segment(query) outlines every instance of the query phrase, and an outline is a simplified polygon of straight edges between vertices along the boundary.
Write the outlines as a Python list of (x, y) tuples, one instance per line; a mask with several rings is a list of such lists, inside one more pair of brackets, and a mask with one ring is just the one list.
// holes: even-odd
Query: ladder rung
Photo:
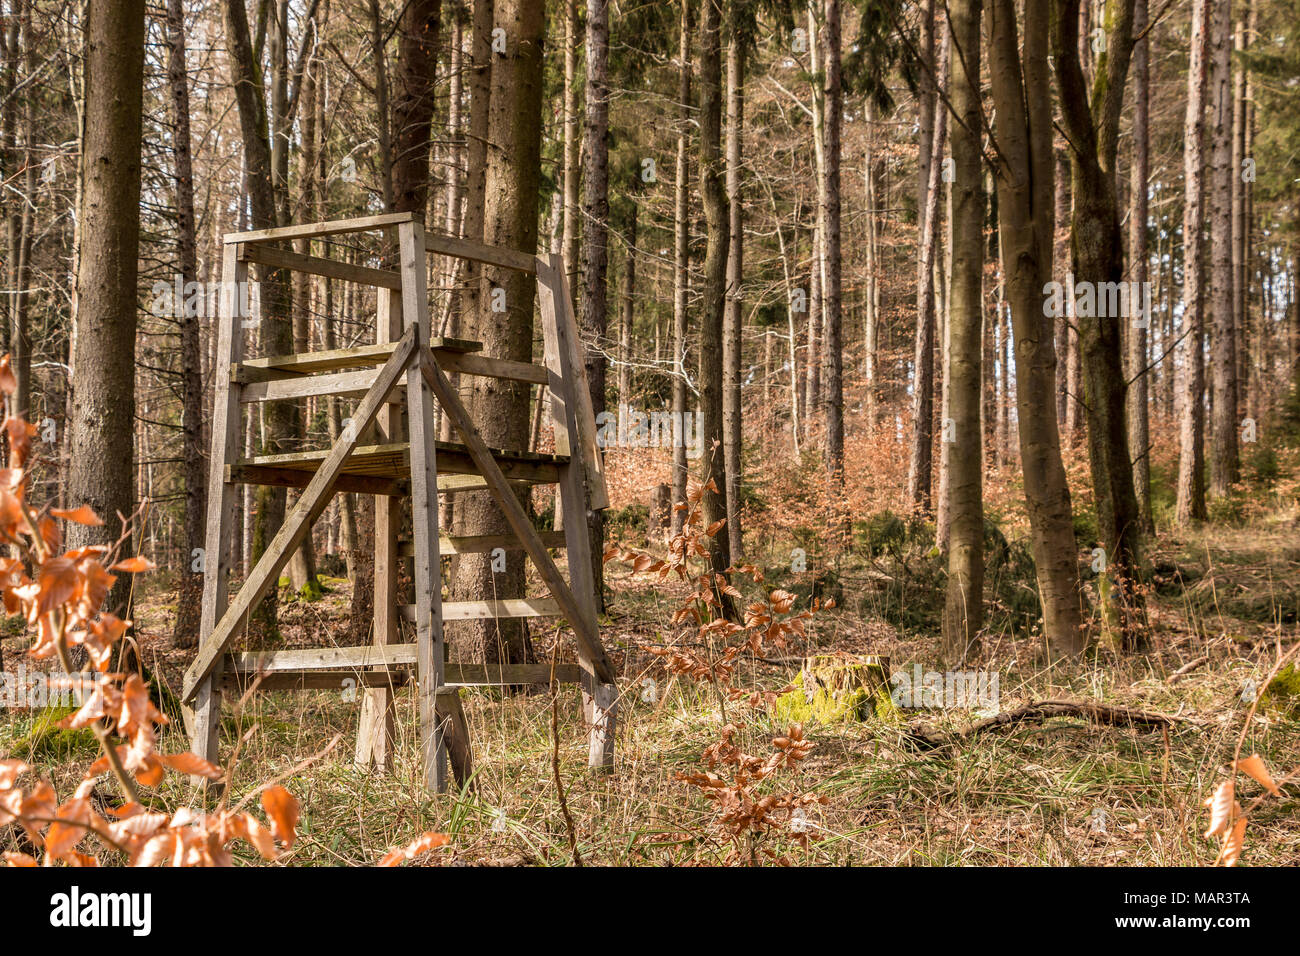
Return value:
[[(500, 547), (508, 551), (522, 550), (522, 546), (514, 534), (503, 534), (499, 535), (463, 536), (439, 535), (439, 551), (441, 555), (450, 555), (476, 553), (488, 553)], [(562, 548), (566, 547), (564, 531), (538, 531), (538, 536), (547, 548)], [(399, 544), (398, 555), (408, 557), (414, 555), (414, 544), (409, 541), (404, 541)]]
[[(443, 601), (442, 606), (442, 619), (446, 621), (546, 617), (562, 616), (558, 604), (551, 598), (527, 598), (523, 599), (498, 599), (478, 601)], [(400, 605), (398, 609), (401, 617), (408, 621), (414, 621), (416, 616), (415, 605)]]
[[(391, 682), (399, 684), (405, 681), (416, 664), (416, 644), (402, 644), (293, 649), (270, 652), (235, 653), (226, 657), (225, 673), (234, 680), (246, 682), (258, 675), (263, 675), (262, 688), (273, 689), (278, 686), (341, 688), (346, 678), (367, 686), (383, 686)], [(444, 685), (484, 685), (547, 682), (551, 673), (551, 663), (527, 664), (483, 664), (448, 662), (444, 664)], [(558, 663), (554, 670), (558, 681), (579, 681), (582, 669), (575, 663)]]

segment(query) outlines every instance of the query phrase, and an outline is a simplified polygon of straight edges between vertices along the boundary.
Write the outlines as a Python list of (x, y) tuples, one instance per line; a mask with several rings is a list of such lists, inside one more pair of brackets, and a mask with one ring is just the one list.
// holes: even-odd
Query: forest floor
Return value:
[[(1214, 862), (1217, 843), (1205, 840), (1205, 800), (1229, 764), (1244, 732), (1243, 756), (1258, 752), (1279, 777), (1300, 762), (1300, 701), (1275, 690), (1251, 708), (1278, 659), (1300, 637), (1300, 507), (1291, 491), (1257, 504), (1245, 518), (1208, 524), (1183, 537), (1161, 536), (1151, 553), (1150, 653), (1126, 658), (1102, 649), (1069, 669), (1044, 667), (1036, 640), (1016, 630), (1016, 608), (1031, 584), (1015, 574), (1015, 542), (989, 582), (990, 630), (972, 667), (998, 674), (1001, 712), (1042, 700), (1094, 701), (1170, 717), (1168, 730), (1113, 726), (1067, 715), (962, 738), (955, 735), (978, 719), (969, 709), (909, 712), (906, 720), (807, 724), (810, 757), (772, 786), (826, 798), (807, 809), (806, 823), (764, 830), (760, 844), (796, 864), (981, 865), (1201, 865)], [(785, 730), (763, 711), (721, 705), (713, 686), (670, 676), (654, 650), (685, 636), (668, 625), (687, 587), (649, 580), (616, 563), (606, 566), (611, 604), (601, 630), (621, 675), (616, 764), (612, 774), (589, 773), (579, 695), (573, 686), (512, 695), (487, 690), (465, 694), (476, 768), (476, 792), (429, 798), (421, 788), (413, 695), (399, 691), (395, 767), (386, 775), (356, 771), (350, 765), (360, 702), (346, 690), (254, 694), (223, 725), (223, 760), (241, 739), (230, 799), (279, 776), (304, 806), (300, 840), (283, 861), (300, 864), (367, 864), (429, 829), (450, 834), (453, 846), (426, 859), (435, 864), (568, 864), (576, 854), (591, 864), (711, 864), (737, 850), (702, 791), (676, 776), (705, 770), (701, 755), (727, 721), (739, 726), (737, 741), (762, 756)], [(839, 607), (810, 621), (808, 637), (775, 657), (742, 659), (734, 686), (775, 692), (790, 684), (803, 656), (838, 652), (888, 655), (893, 671), (935, 667), (941, 582), (902, 533), (894, 542), (843, 558), (833, 573), (769, 574), (769, 581), (807, 597), (815, 585), (837, 595)], [(0, 752), (26, 755), (68, 793), (95, 755), (93, 738), (70, 732), (31, 736), (42, 712), (12, 712), (0, 725)], [(1300, 864), (1300, 789), (1293, 784), (1251, 816), (1243, 864)], [(286, 646), (328, 645), (347, 629), (347, 581), (327, 578), (324, 598), (308, 604), (284, 594), (280, 614)], [(145, 662), (176, 689), (188, 655), (170, 648), (171, 597), (163, 577), (152, 578), (136, 616)], [(919, 721), (936, 734), (953, 733), (945, 747), (919, 747), (908, 726)], [(174, 807), (194, 798), (173, 774), (158, 797)], [(541, 661), (556, 651), (553, 633), (534, 628), (534, 646)], [(165, 731), (160, 750), (187, 750), (181, 728)], [(22, 636), (9, 636), (2, 648), (11, 667), (26, 646)], [(1253, 799), (1260, 787), (1241, 777), (1239, 799)], [(560, 641), (559, 658), (572, 657), (571, 642)], [(745, 840), (742, 860), (757, 847)]]

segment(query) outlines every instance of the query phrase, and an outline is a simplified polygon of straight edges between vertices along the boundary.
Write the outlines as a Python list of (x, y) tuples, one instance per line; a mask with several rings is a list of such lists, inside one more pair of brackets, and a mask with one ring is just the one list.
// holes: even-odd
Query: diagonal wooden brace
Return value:
[(240, 624), (276, 581), (280, 571), (300, 544), (328, 503), (334, 483), (361, 436), (373, 421), (415, 354), (416, 331), (412, 327), (403, 337), (354, 413), (350, 427), (344, 431), (299, 498), (297, 503), (269, 544), (220, 621), (199, 647), (197, 655), (185, 675), (182, 698), (187, 703), (193, 700), (203, 679), (208, 675), (235, 634)]
[(614, 674), (597, 633), (593, 633), (572, 592), (562, 576), (485, 442), (479, 434), (458, 395), (438, 365), (432, 351), (426, 348), (420, 351), (419, 361), (423, 376), (463, 441), (516, 536), (536, 567), (574, 632), (580, 647), (592, 670), (601, 683), (614, 684)]

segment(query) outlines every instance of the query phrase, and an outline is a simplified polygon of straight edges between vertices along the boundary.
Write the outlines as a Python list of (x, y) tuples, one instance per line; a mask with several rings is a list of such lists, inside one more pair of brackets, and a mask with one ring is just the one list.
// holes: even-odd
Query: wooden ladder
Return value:
[[(416, 216), (403, 213), (226, 235), (216, 367), (231, 369), (215, 383), (200, 642), (181, 693), (194, 752), (216, 763), (222, 695), (256, 683), (259, 689), (364, 687), (354, 762), (362, 768), (390, 766), (394, 690), (415, 679), (425, 783), (432, 792), (446, 790), (448, 757), (461, 784), (471, 777), (471, 756), (458, 687), (546, 682), (552, 677), (552, 666), (447, 663), (442, 621), (478, 618), (565, 617), (576, 641), (578, 663), (556, 665), (554, 678), (582, 684), (591, 767), (611, 767), (617, 702), (615, 675), (600, 640), (586, 510), (609, 506), (596, 431), (563, 260), (558, 255), (534, 256), (426, 232)], [(375, 496), (375, 561), (373, 644), (364, 646), (230, 653), (255, 607), (277, 583), (280, 572), (338, 491)], [(250, 263), (373, 286), (377, 289), (376, 344), (354, 348), (245, 359), (238, 293), (247, 287)], [(478, 343), (433, 337), (426, 284), (428, 252), (534, 275), (538, 284), (545, 354), (544, 366), (483, 356)], [(504, 379), (543, 387), (552, 418), (555, 454), (488, 448), (448, 378), (448, 373)], [(358, 398), (360, 403), (330, 449), (242, 458), (241, 405), (328, 395)], [(486, 553), (498, 548), (522, 549), (537, 568), (550, 597), (443, 603), (439, 561), (443, 554)], [(300, 488), (296, 503), (232, 599), (227, 581), (232, 563), (236, 493), (240, 483)], [(399, 269), (378, 269), (287, 251), (286, 240), (385, 231), (399, 249)], [(453, 538), (438, 531), (438, 495), (487, 490), (504, 512), (511, 534)], [(538, 531), (513, 492), (515, 484), (558, 484), (564, 532)], [(414, 605), (397, 604), (398, 562), (413, 556)], [(412, 498), (413, 547), (398, 547), (399, 497)], [(462, 442), (436, 441), (435, 401)], [(570, 580), (565, 580), (547, 549), (565, 547)], [(414, 643), (399, 643), (399, 620), (413, 624)]]

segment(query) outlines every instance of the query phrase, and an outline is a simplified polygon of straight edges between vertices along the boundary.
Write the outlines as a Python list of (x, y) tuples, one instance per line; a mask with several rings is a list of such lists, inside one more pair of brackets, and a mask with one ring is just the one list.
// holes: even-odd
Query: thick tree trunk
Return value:
[(984, 202), (981, 152), (980, 51), (982, 0), (955, 0), (948, 6), (952, 53), (949, 68), (949, 98), (954, 115), (950, 136), (953, 166), (951, 226), (952, 278), (947, 322), (948, 370), (946, 381), (950, 422), (945, 422), (942, 439), (948, 443), (948, 573), (943, 631), (943, 654), (948, 663), (962, 663), (977, 650), (983, 619), (983, 488), (981, 408), (982, 300)]
[(1204, 115), (1209, 47), (1206, 0), (1193, 0), (1191, 30), (1191, 51), (1187, 77), (1188, 89), (1184, 126), (1183, 285), (1178, 397), (1180, 426), (1180, 447), (1176, 515), (1179, 525), (1206, 517), (1204, 478), (1204, 411), (1203, 320), (1204, 274), (1202, 241), (1204, 186)]
[[(703, 452), (701, 479), (704, 484), (703, 515), (706, 526), (727, 518), (726, 482), (722, 422), (722, 333), (730, 223), (723, 181), (722, 130), (721, 0), (701, 0), (699, 111), (700, 133), (700, 185), (706, 225), (706, 246), (702, 295), (700, 342), (701, 436)], [(710, 538), (708, 543), (713, 571), (721, 573), (731, 565), (728, 535), (720, 533)]]
[(571, 298), (575, 302), (581, 301), (577, 281), (577, 272), (581, 267), (579, 241), (581, 237), (579, 200), (580, 192), (580, 129), (578, 55), (580, 23), (577, 0), (564, 0), (564, 82), (563, 103), (564, 119), (562, 131), (563, 141), (563, 205), (561, 249), (569, 272)]
[(1231, 63), (1232, 29), (1231, 0), (1214, 0), (1211, 39), (1210, 137), (1211, 141), (1211, 297), (1210, 310), (1214, 320), (1211, 348), (1213, 375), (1210, 472), (1210, 492), (1215, 498), (1227, 496), (1240, 473), (1238, 434), (1236, 298), (1233, 285), (1233, 181), (1238, 178), (1232, 166), (1234, 104)]
[[(73, 393), (67, 493), (69, 503), (88, 504), (104, 521), (102, 528), (68, 523), (65, 531), (70, 547), (114, 542), (124, 533), (122, 516), (129, 519), (135, 511), (133, 448), (135, 405), (134, 392), (142, 132), (142, 73), (144, 65), (145, 10), (143, 0), (89, 0), (86, 13), (85, 118), (81, 155), (80, 247), (77, 262), (77, 323), (72, 382)], [(107, 606), (123, 616), (128, 616), (129, 576), (121, 575), (108, 597)], [(124, 549), (131, 552), (130, 537)]]
[(1059, 191), (1053, 196), (1052, 114), (1047, 62), (1047, 13), (1037, 5), (1031, 6), (1025, 21), (1023, 66), (1017, 48), (1015, 0), (992, 0), (989, 12), (989, 65), (994, 103), (998, 113), (999, 161), (996, 180), (1003, 268), (1016, 345), (1017, 402), (1020, 455), (1036, 573), (1048, 649), (1053, 657), (1072, 657), (1083, 652), (1082, 611), (1070, 494), (1062, 461), (1058, 421), (1053, 407), (1042, 400), (1057, 379), (1053, 321), (1043, 311), (1043, 289), (1053, 261), (1052, 207), (1060, 208)]
[[(507, 49), (491, 61), (487, 142), (493, 144), (486, 160), (483, 242), (531, 253), (537, 250), (541, 156), (544, 20), (542, 5), (523, 0), (503, 0), (495, 5), (495, 24), (507, 32)], [(483, 343), (486, 355), (526, 362), (532, 359), (535, 282), (530, 276), (510, 270), (483, 267), (483, 289), (498, 287), (505, 291), (505, 312), (491, 311), (492, 297), (480, 295), (481, 308), (466, 317), (471, 337)], [(529, 388), (525, 384), (473, 377), (465, 388), (467, 409), (489, 447), (525, 449), (529, 438)], [(475, 600), (522, 597), (525, 581), (522, 551), (507, 552), (506, 571), (493, 574), (491, 554), (462, 554), (453, 561), (453, 598)], [(468, 639), (477, 658), (487, 662), (525, 662), (532, 654), (526, 627), (517, 619), (488, 620), (460, 626), (456, 632)], [(460, 496), (455, 511), (455, 533), (473, 535), (510, 533), (500, 508), (484, 493)]]

